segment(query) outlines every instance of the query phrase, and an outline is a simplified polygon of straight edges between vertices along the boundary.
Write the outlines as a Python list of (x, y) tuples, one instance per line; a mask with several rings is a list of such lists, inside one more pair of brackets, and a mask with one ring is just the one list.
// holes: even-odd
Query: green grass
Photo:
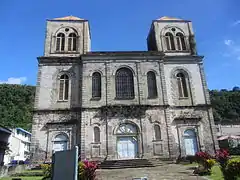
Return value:
[[(20, 178), (23, 180), (42, 180), (43, 177), (17, 177)], [(0, 178), (0, 180), (12, 180), (13, 177), (3, 177), (5, 178)], [(16, 178), (15, 176), (14, 178)]]
[[(221, 170), (219, 165), (215, 165), (212, 169), (212, 173), (210, 176), (206, 176), (211, 180), (224, 180)], [(233, 160), (234, 159), (240, 159), (240, 156), (231, 156)]]
[(219, 166), (217, 165), (212, 168), (212, 174), (210, 176), (206, 176), (209, 177), (209, 179), (214, 180), (224, 180), (222, 173)]
[(21, 178), (23, 180), (42, 180), (43, 177), (41, 176), (34, 176), (34, 174), (37, 174), (42, 173), (42, 170), (26, 170), (20, 173), (22, 174), (22, 175), (15, 177), (8, 177), (0, 178), (0, 180), (12, 180), (12, 178)]

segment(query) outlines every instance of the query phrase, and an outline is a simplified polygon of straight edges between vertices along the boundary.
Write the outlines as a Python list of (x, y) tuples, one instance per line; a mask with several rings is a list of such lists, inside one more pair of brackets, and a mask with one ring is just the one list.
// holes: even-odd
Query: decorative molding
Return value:
[(172, 112), (172, 118), (176, 120), (177, 119), (201, 119), (205, 116), (204, 115), (202, 112), (193, 110), (193, 111), (186, 110), (182, 110), (178, 113), (174, 112)]

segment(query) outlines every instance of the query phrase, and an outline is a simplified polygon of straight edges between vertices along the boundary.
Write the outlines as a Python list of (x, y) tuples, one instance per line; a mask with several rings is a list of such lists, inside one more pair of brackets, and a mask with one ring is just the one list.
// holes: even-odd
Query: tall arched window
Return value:
[(65, 74), (63, 75), (61, 75), (59, 85), (59, 100), (68, 100), (69, 96), (69, 77)]
[(101, 98), (101, 74), (98, 72), (94, 72), (92, 76), (92, 98)]
[(65, 35), (63, 33), (59, 33), (57, 34), (56, 43), (56, 51), (64, 51), (65, 47)]
[(68, 138), (66, 135), (62, 134), (58, 134), (57, 137), (56, 135), (53, 141), (53, 150), (54, 152), (58, 151), (62, 151), (67, 150)]
[(68, 51), (76, 51), (77, 49), (77, 37), (75, 33), (70, 33), (68, 37)]
[(168, 50), (175, 50), (174, 38), (172, 33), (168, 32), (165, 34), (165, 38), (167, 49)]
[(161, 140), (161, 130), (159, 125), (154, 125), (155, 139), (156, 140)]
[(182, 51), (182, 50), (186, 50), (186, 46), (185, 39), (183, 34), (178, 32), (176, 35), (177, 46), (177, 50)]
[(127, 68), (121, 68), (117, 70), (115, 80), (116, 94), (116, 98), (121, 99), (133, 99), (134, 97), (134, 84), (133, 75), (131, 70)]
[(148, 98), (156, 98), (157, 96), (157, 91), (156, 78), (155, 73), (151, 71), (150, 70), (147, 74), (147, 78), (148, 90)]
[(187, 80), (184, 74), (183, 73), (179, 73), (175, 76), (177, 77), (177, 81), (179, 96), (180, 98), (184, 98), (188, 97), (187, 81)]
[(99, 127), (94, 127), (94, 141), (95, 143), (99, 143), (100, 141), (100, 131)]

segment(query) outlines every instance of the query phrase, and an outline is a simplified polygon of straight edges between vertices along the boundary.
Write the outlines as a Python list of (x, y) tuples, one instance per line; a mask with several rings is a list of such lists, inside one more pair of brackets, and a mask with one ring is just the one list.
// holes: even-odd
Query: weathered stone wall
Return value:
[[(83, 54), (89, 51), (90, 51), (90, 37), (89, 26), (88, 21), (58, 21), (48, 20), (47, 23), (45, 39), (45, 45), (44, 56), (59, 56), (57, 57), (66, 56), (79, 56), (79, 54)], [(56, 37), (58, 32), (62, 30), (67, 34), (65, 31), (66, 28), (71, 29), (69, 30), (73, 29), (77, 35), (77, 51), (68, 53), (67, 50), (67, 43), (65, 40), (65, 53), (60, 52), (56, 52)]]
[[(65, 65), (57, 64), (54, 65), (52, 64), (45, 65), (47, 64), (40, 64), (39, 67), (39, 73), (37, 91), (36, 97), (37, 97), (35, 104), (35, 109), (64, 109), (79, 105), (81, 103), (80, 101), (79, 92), (79, 88), (81, 88), (80, 73), (80, 67), (75, 64), (69, 63)], [(70, 80), (69, 85), (69, 100), (67, 101), (59, 101), (58, 96), (59, 98), (59, 81), (60, 77), (63, 73), (68, 75)]]
[[(199, 69), (199, 65), (197, 63), (185, 64), (178, 63), (176, 64), (168, 64), (168, 61), (164, 66), (164, 71), (166, 83), (167, 94), (168, 100), (168, 104), (174, 106), (193, 106), (201, 104), (205, 104), (204, 94), (202, 80), (201, 82), (201, 77)], [(178, 88), (175, 76), (177, 72), (181, 72), (181, 70), (187, 73), (188, 78), (189, 82), (188, 88), (189, 98), (185, 99), (180, 99), (178, 93)]]
[[(189, 40), (189, 36), (194, 35), (193, 29), (192, 26), (192, 22), (186, 21), (181, 21), (183, 22), (177, 21), (173, 22), (165, 21), (155, 21), (153, 24), (154, 27), (153, 27), (155, 38), (157, 49), (159, 51), (163, 51), (165, 52), (167, 48), (166, 49), (166, 45), (164, 37), (166, 31), (165, 30), (169, 28), (175, 28), (177, 32), (177, 30), (178, 30), (184, 34), (186, 40), (186, 44), (188, 51), (184, 52), (169, 52), (171, 53), (166, 52), (167, 55), (172, 56), (190, 55), (191, 54)], [(176, 47), (176, 44), (175, 45)]]
[[(35, 104), (35, 112), (33, 120), (32, 137), (32, 150), (37, 160), (47, 160), (52, 154), (52, 146), (54, 137), (59, 133), (64, 133), (69, 137), (68, 148), (70, 148), (77, 144), (80, 145), (81, 158), (96, 159), (118, 159), (116, 148), (117, 136), (115, 131), (121, 123), (128, 122), (136, 125), (139, 130), (138, 139), (139, 157), (147, 158), (156, 157), (168, 157), (172, 158), (184, 153), (183, 133), (188, 128), (195, 129), (198, 134), (199, 145), (199, 149), (211, 152), (218, 147), (215, 135), (214, 121), (211, 108), (209, 107), (210, 101), (202, 63), (202, 57), (198, 56), (191, 56), (191, 51), (166, 54), (149, 52), (95, 53), (86, 54), (90, 49), (90, 35), (88, 21), (66, 22), (48, 21), (47, 25), (44, 57), (39, 59), (39, 64)], [(131, 100), (120, 100), (116, 99), (115, 85), (115, 76), (118, 69), (123, 67), (127, 67), (133, 72), (135, 98)], [(59, 30), (60, 28), (72, 27), (78, 32), (78, 49), (76, 53), (71, 53), (59, 54), (54, 51), (55, 46), (54, 37)], [(189, 35), (193, 35), (192, 26), (190, 22), (172, 22), (171, 25), (161, 22), (155, 21), (153, 25), (157, 48), (160, 51), (164, 50), (162, 39), (162, 30), (167, 27), (176, 27), (181, 29), (187, 37), (187, 44)], [(134, 117), (126, 116), (119, 114), (112, 116), (99, 115), (99, 111), (104, 107), (112, 107), (116, 105), (145, 107), (143, 116)], [(64, 72), (70, 77), (69, 97), (68, 101), (58, 101), (59, 82), (59, 78)], [(179, 98), (177, 84), (175, 74), (179, 71), (184, 71), (188, 78), (187, 87), (189, 93), (189, 97), (183, 99)], [(158, 96), (154, 99), (148, 99), (147, 72), (152, 71), (156, 74), (157, 94)], [(92, 75), (95, 71), (101, 73), (101, 98), (98, 100), (92, 98)], [(154, 124), (160, 125), (162, 140), (155, 141)], [(94, 142), (93, 131), (95, 126), (100, 127), (100, 143)], [(183, 115), (190, 114), (188, 117), (182, 117), (182, 112), (187, 112)], [(195, 117), (196, 114), (200, 116)]]
[(34, 113), (32, 129), (32, 135), (31, 142), (32, 140), (31, 148), (31, 152), (34, 153), (32, 159), (33, 157), (33, 161), (49, 161), (52, 155), (53, 146), (54, 138), (59, 134), (63, 134), (67, 136), (68, 138), (68, 149), (73, 148), (78, 142), (77, 136), (76, 136), (78, 132), (77, 126), (78, 122), (78, 117), (77, 113), (68, 111), (52, 112), (46, 111), (48, 112), (36, 112)]
[[(140, 105), (138, 104), (147, 105), (163, 105), (162, 84), (160, 74), (161, 74), (160, 69), (160, 65), (159, 60), (142, 60), (142, 61), (126, 59), (117, 59), (117, 63), (115, 59), (109, 60), (107, 64), (105, 59), (101, 60), (95, 59), (94, 61), (86, 60), (83, 61), (83, 77), (82, 98), (83, 104), (82, 102), (83, 107), (89, 108), (92, 107), (99, 107), (109, 105), (123, 104), (127, 105), (131, 104)], [(115, 84), (115, 74), (117, 70), (122, 67), (126, 67), (131, 69), (133, 73), (134, 79), (134, 86), (135, 98), (132, 100), (126, 100), (124, 101), (116, 99)], [(92, 99), (92, 74), (99, 71), (102, 76), (101, 93), (101, 99), (96, 101)], [(155, 73), (157, 86), (158, 97), (154, 99), (148, 99), (147, 74), (148, 71), (152, 71)], [(105, 92), (107, 87), (107, 93)]]
[[(133, 118), (120, 116), (108, 117), (107, 119), (99, 115), (99, 110), (87, 110), (83, 112), (82, 119), (84, 123), (85, 127), (85, 132), (83, 141), (81, 147), (85, 147), (83, 150), (83, 154), (85, 154), (85, 158), (90, 159), (103, 159), (107, 157), (109, 159), (118, 159), (117, 148), (117, 136), (116, 132), (120, 124), (126, 123), (130, 123), (136, 125), (139, 131), (138, 137), (138, 143), (139, 157), (149, 158), (154, 157), (162, 157), (167, 158), (169, 157), (167, 137), (165, 121), (164, 112), (162, 109), (156, 108), (147, 109), (145, 113), (145, 117), (142, 117), (141, 120), (138, 118)], [(95, 126), (100, 127), (100, 143), (95, 143), (93, 130)], [(160, 125), (161, 131), (161, 140), (155, 140), (154, 125), (156, 124)], [(108, 140), (108, 151), (106, 143)], [(108, 137), (105, 136), (107, 132)]]

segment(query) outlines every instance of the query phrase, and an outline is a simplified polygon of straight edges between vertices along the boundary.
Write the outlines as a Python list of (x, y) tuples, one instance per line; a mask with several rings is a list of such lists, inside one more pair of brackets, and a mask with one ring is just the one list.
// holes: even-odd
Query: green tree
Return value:
[(11, 128), (20, 127), (29, 130), (31, 129), (32, 117), (33, 105), (34, 101), (35, 87), (33, 86), (22, 85), (18, 85), (0, 84), (0, 124), (7, 127)]

